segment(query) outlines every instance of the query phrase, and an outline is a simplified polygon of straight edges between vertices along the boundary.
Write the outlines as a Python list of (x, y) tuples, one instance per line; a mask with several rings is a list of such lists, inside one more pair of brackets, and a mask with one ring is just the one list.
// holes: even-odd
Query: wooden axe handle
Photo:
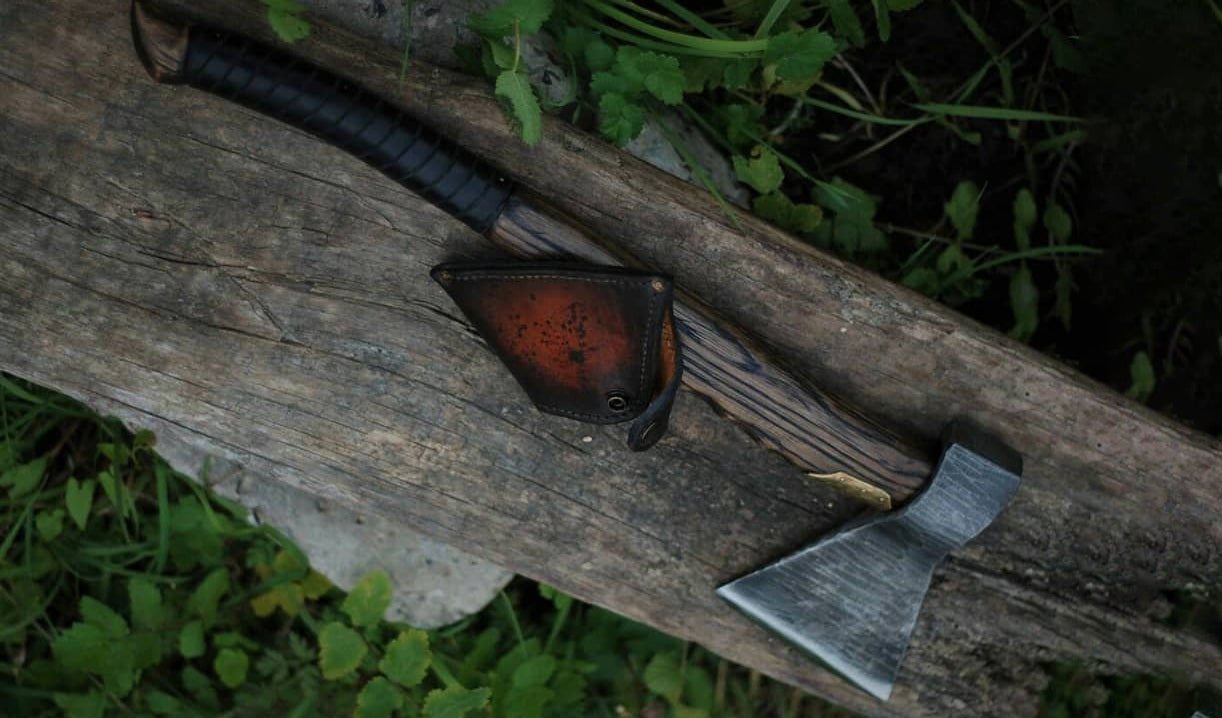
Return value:
[[(439, 204), (507, 251), (529, 258), (566, 257), (607, 265), (642, 266), (522, 190), (518, 190), (463, 151), (356, 85), (255, 41), (212, 30), (190, 29), (157, 20), (134, 3), (132, 21), (137, 51), (155, 80), (189, 84), (268, 114), (346, 149), (410, 189)], [(931, 476), (931, 462), (909, 442), (815, 388), (805, 387), (781, 369), (745, 337), (691, 295), (678, 291), (674, 313), (685, 356), (683, 383), (742, 425), (764, 446), (779, 452), (805, 472), (837, 484), (880, 509), (913, 496)]]

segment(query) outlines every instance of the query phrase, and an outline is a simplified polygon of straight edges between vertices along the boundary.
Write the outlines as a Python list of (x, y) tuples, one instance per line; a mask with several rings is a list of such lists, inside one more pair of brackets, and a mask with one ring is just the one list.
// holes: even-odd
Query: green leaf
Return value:
[(202, 656), (206, 650), (206, 646), (202, 621), (194, 620), (184, 625), (179, 634), (178, 640), (179, 650), (182, 656), (186, 658), (194, 658)]
[(538, 685), (522, 687), (514, 685), (505, 695), (504, 702), (505, 715), (515, 718), (543, 718), (544, 710), (554, 697), (554, 692), (548, 688)]
[(130, 613), (132, 625), (138, 630), (146, 630), (150, 631), (159, 629), (164, 619), (162, 604), (162, 597), (159, 589), (149, 580), (139, 577), (129, 579), (128, 586)]
[(506, 0), (502, 4), (481, 15), (468, 18), (468, 25), (473, 31), (490, 38), (498, 38), (513, 34), (516, 22), (521, 33), (537, 33), (551, 14), (554, 6), (553, 0)]
[(352, 625), (359, 627), (373, 626), (381, 621), (386, 610), (390, 603), (392, 591), (390, 579), (384, 571), (376, 571), (360, 579), (350, 592), (341, 605), (341, 610), (350, 617)]
[(423, 707), (423, 717), (428, 718), (462, 718), (472, 711), (482, 709), (488, 702), (491, 692), (488, 688), (468, 689), (456, 685), (443, 689), (433, 690), (426, 697)]
[(655, 655), (646, 666), (643, 676), (644, 683), (650, 691), (665, 698), (672, 703), (678, 703), (682, 692), (684, 681), (679, 661), (675, 654), (671, 652), (663, 652)]
[(334, 680), (349, 675), (355, 671), (368, 650), (367, 645), (358, 633), (344, 624), (337, 622), (330, 622), (319, 632), (319, 642), (320, 646), (319, 663), (324, 680)]
[(551, 677), (557, 667), (557, 661), (552, 655), (544, 654), (529, 659), (518, 666), (513, 673), (512, 682), (515, 687), (522, 688), (545, 685)]
[(310, 24), (295, 13), (305, 8), (297, 4), (295, 10), (289, 10), (269, 4), (267, 15), (270, 26), (278, 37), (286, 43), (292, 43), (308, 37), (310, 33)]
[(874, 217), (877, 210), (877, 201), (863, 190), (837, 177), (832, 183), (818, 183), (813, 195), (818, 204), (836, 213), (831, 223), (825, 220), (818, 225), (815, 234), (816, 241), (834, 245), (850, 256), (860, 252), (875, 253), (888, 249), (888, 239), (874, 224)]
[(583, 56), (585, 60), (587, 67), (594, 71), (604, 70), (612, 66), (615, 54), (615, 50), (608, 43), (604, 42), (601, 38), (597, 38), (586, 45), (583, 51)]
[(837, 34), (847, 39), (856, 47), (862, 47), (865, 43), (865, 33), (861, 22), (848, 0), (822, 0), (827, 8)]
[(355, 718), (390, 718), (393, 712), (404, 703), (405, 697), (402, 691), (384, 677), (379, 676), (374, 678), (365, 685), (357, 696), (357, 707), (354, 714)]
[(95, 490), (97, 482), (93, 480), (79, 482), (74, 478), (69, 478), (66, 487), (65, 502), (69, 515), (80, 530), (85, 530), (91, 509)]
[(958, 237), (962, 240), (970, 240), (974, 232), (979, 206), (980, 190), (974, 182), (964, 180), (957, 185), (945, 207), (946, 213), (956, 230)]
[(1155, 372), (1151, 360), (1145, 351), (1139, 351), (1133, 358), (1130, 366), (1131, 384), (1126, 392), (1127, 396), (1131, 397), (1140, 402), (1146, 402), (1156, 386)]
[(725, 62), (722, 78), (722, 83), (727, 90), (738, 90), (748, 86), (754, 71), (760, 64), (756, 59), (741, 59), (739, 60), (729, 60)]
[(219, 715), (220, 711), (220, 703), (211, 680), (202, 672), (192, 666), (188, 665), (183, 670), (181, 675), (183, 688), (198, 702)]
[(752, 206), (755, 213), (762, 218), (772, 222), (785, 229), (798, 233), (812, 233), (820, 224), (823, 215), (821, 207), (809, 204), (796, 204), (780, 191), (754, 198)]
[(1046, 208), (1043, 219), (1044, 226), (1058, 243), (1066, 243), (1072, 235), (1072, 219), (1066, 210), (1059, 203), (1053, 202)]
[(1011, 280), (1009, 290), (1011, 306), (1015, 321), (1014, 327), (1010, 330), (1009, 335), (1021, 341), (1026, 342), (1030, 340), (1038, 326), (1038, 310), (1039, 294), (1027, 265), (1024, 261)]
[(747, 159), (737, 155), (733, 157), (733, 163), (738, 179), (749, 185), (761, 194), (768, 194), (778, 189), (783, 181), (784, 175), (776, 155), (773, 151), (762, 145), (758, 145), (752, 150), (752, 159)]
[(1030, 248), (1030, 231), (1035, 225), (1038, 218), (1038, 212), (1034, 198), (1029, 189), (1023, 188), (1015, 196), (1013, 208), (1014, 219), (1013, 228), (1016, 244), (1019, 249), (1024, 251)]
[(699, 93), (708, 90), (714, 90), (722, 84), (725, 61), (719, 58), (713, 58), (687, 55), (680, 58), (680, 64), (685, 80), (685, 91), (691, 93)]
[(103, 691), (94, 690), (87, 694), (77, 694), (57, 693), (53, 696), (55, 704), (64, 711), (65, 718), (102, 718), (107, 704), (107, 697)]
[(35, 525), (41, 540), (45, 542), (52, 542), (62, 533), (65, 515), (65, 511), (60, 508), (55, 508), (57, 509), (38, 512), (35, 517)]
[(82, 619), (85, 623), (99, 628), (108, 636), (114, 638), (120, 638), (127, 635), (129, 631), (126, 621), (116, 612), (108, 606), (89, 596), (83, 596), (80, 602), (80, 611)]
[(891, 25), (889, 11), (889, 6), (886, 0), (873, 0), (873, 4), (877, 22), (879, 37), (881, 41), (886, 42), (889, 40), (891, 33)]
[(217, 568), (208, 574), (188, 599), (186, 606), (187, 612), (209, 620), (215, 616), (220, 599), (230, 589), (230, 580), (228, 572), (225, 568)]
[(497, 78), (495, 86), (495, 94), (506, 101), (515, 124), (524, 143), (534, 146), (540, 141), (542, 132), (542, 121), (540, 105), (524, 73), (505, 70)]
[(385, 654), (379, 664), (379, 669), (392, 680), (405, 687), (417, 686), (424, 679), (431, 660), (431, 655), (427, 633), (414, 629), (402, 632), (386, 648)]
[(737, 103), (724, 106), (720, 115), (724, 118), (726, 138), (734, 147), (743, 147), (753, 144), (756, 137), (764, 136), (765, 130), (760, 121), (763, 117), (764, 111), (763, 107), (757, 104)]
[(183, 717), (192, 715), (177, 698), (158, 690), (152, 690), (144, 692), (144, 697), (149, 710), (156, 714), (176, 717)]
[(922, 4), (923, 0), (887, 0), (888, 8), (892, 11), (901, 12), (910, 10)]
[(837, 52), (835, 40), (828, 34), (818, 30), (811, 29), (800, 32), (786, 32), (769, 38), (764, 57), (766, 62), (776, 64), (777, 78), (786, 81), (799, 81), (813, 79)]
[(685, 85), (685, 79), (678, 60), (673, 56), (642, 50), (625, 44), (617, 50), (613, 72), (626, 83), (616, 90), (630, 97), (639, 88), (643, 88), (665, 104), (672, 105), (681, 102)]
[(9, 498), (16, 498), (28, 493), (36, 487), (44, 476), (47, 462), (47, 458), (44, 456), (27, 463), (11, 468), (0, 475), (0, 487), (9, 487)]
[(618, 146), (623, 146), (639, 135), (644, 126), (644, 115), (640, 107), (630, 102), (621, 94), (610, 92), (603, 95), (599, 104), (599, 131), (604, 138)]
[(219, 651), (213, 663), (214, 670), (224, 685), (232, 689), (240, 686), (245, 682), (249, 667), (249, 659), (246, 653), (240, 649), (234, 648), (225, 648)]
[(52, 651), (56, 661), (67, 669), (84, 672), (96, 670), (107, 663), (110, 639), (102, 629), (95, 625), (84, 623), (75, 623), (52, 641)]

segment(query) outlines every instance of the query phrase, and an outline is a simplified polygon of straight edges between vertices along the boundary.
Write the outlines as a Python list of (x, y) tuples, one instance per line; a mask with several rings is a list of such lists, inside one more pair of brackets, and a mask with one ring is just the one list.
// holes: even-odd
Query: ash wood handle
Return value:
[[(674, 309), (676, 325), (684, 350), (683, 384), (710, 401), (723, 413), (743, 425), (763, 446), (777, 451), (805, 471), (840, 483), (851, 492), (882, 508), (908, 499), (924, 485), (933, 470), (928, 459), (907, 441), (822, 392), (803, 385), (768, 359), (755, 344), (691, 295), (677, 289)], [(510, 198), (486, 236), (499, 246), (515, 254), (528, 258), (567, 257), (602, 264), (631, 266), (637, 264), (548, 208), (546, 202), (520, 189)]]
[[(212, 30), (179, 26), (148, 16), (139, 4), (132, 4), (132, 25), (137, 51), (151, 76), (160, 82), (182, 82), (219, 95), (279, 119), (345, 149), (458, 217), (506, 250), (529, 258), (568, 257), (607, 265), (640, 266), (632, 258), (622, 257), (580, 229), (489, 170), (467, 153), (432, 133), (385, 101), (340, 78), (252, 40)], [(912, 496), (929, 479), (931, 464), (905, 440), (821, 392), (801, 384), (770, 361), (749, 340), (690, 295), (676, 292), (675, 321), (685, 352), (683, 383), (747, 428), (761, 444), (779, 452), (807, 472), (839, 483), (883, 509)]]

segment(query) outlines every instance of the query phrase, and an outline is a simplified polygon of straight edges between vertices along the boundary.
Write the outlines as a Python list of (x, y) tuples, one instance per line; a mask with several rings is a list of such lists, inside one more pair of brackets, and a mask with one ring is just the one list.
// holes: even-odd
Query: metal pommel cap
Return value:
[(984, 530), (1004, 508), (1020, 482), (1022, 457), (993, 437), (956, 422), (947, 430), (943, 453), (929, 485), (916, 499), (898, 511), (851, 524), (774, 563), (718, 588), (717, 593), (755, 620), (823, 662), (878, 699), (887, 701), (897, 678), (919, 610), (935, 569), (949, 552), (960, 547)]
[(189, 37), (189, 28), (156, 18), (139, 2), (134, 1), (131, 6), (130, 14), (133, 40), (137, 54), (150, 76), (157, 82), (172, 83), (178, 80), (186, 56)]

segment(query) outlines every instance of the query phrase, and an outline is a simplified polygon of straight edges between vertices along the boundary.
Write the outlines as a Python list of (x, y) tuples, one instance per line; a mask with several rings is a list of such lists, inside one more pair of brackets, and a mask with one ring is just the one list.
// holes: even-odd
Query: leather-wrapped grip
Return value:
[(302, 129), (354, 154), (402, 185), (432, 201), (481, 233), (492, 225), (512, 191), (511, 183), (383, 100), (350, 83), (283, 52), (242, 37), (204, 28), (192, 28), (181, 70), (176, 80), (218, 95)]

